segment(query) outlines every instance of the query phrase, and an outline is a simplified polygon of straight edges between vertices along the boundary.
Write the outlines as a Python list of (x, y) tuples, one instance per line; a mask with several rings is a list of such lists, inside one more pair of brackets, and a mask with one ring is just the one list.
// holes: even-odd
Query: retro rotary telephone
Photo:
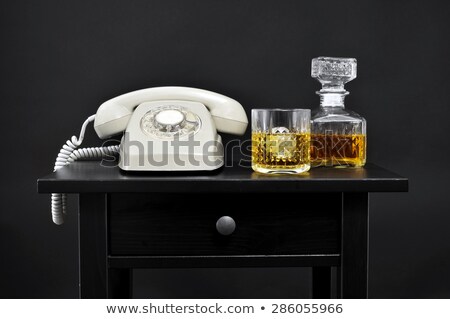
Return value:
[[(224, 162), (221, 138), (216, 131), (243, 136), (248, 124), (248, 120), (242, 105), (236, 101), (223, 95), (201, 89), (182, 87), (156, 87), (136, 91), (121, 95), (105, 102), (99, 108), (96, 114), (89, 117), (83, 124), (79, 137), (74, 136), (64, 144), (55, 162), (54, 171), (79, 159), (100, 159), (105, 155), (120, 154), (119, 167), (126, 171), (181, 171), (212, 170), (221, 167)], [(104, 139), (125, 132), (119, 145), (78, 149), (82, 142), (87, 124), (94, 121), (94, 128), (99, 138)], [(62, 224), (66, 206), (66, 194), (52, 194), (52, 217), (55, 224)], [(176, 142), (186, 146), (174, 148), (172, 144)]]

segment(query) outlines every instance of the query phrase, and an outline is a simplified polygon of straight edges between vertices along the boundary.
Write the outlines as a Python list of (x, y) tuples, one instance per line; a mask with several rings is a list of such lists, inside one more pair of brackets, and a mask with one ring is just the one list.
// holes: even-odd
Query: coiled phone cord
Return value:
[[(92, 115), (83, 123), (79, 137), (73, 136), (63, 145), (55, 161), (54, 171), (56, 171), (62, 167), (78, 160), (94, 160), (101, 159), (103, 155), (107, 155), (112, 156), (119, 151), (119, 145), (115, 145), (102, 147), (94, 147), (77, 149), (82, 143), (87, 125), (95, 119), (95, 115)], [(53, 193), (51, 196), (51, 203), (52, 219), (55, 224), (60, 225), (64, 222), (64, 217), (66, 213), (66, 194), (58, 193)]]

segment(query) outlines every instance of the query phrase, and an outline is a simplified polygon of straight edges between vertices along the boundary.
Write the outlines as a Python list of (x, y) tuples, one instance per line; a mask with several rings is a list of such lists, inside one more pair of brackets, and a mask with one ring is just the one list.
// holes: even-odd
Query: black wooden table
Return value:
[[(79, 193), (79, 281), (81, 298), (127, 298), (132, 296), (132, 269), (138, 268), (227, 267), (313, 267), (313, 298), (327, 298), (331, 296), (331, 268), (337, 267), (336, 285), (338, 298), (366, 298), (368, 289), (368, 201), (370, 192), (403, 192), (408, 190), (408, 180), (377, 166), (368, 164), (365, 168), (353, 169), (317, 168), (302, 176), (286, 175), (273, 176), (261, 175), (245, 167), (227, 167), (211, 173), (161, 173), (153, 172), (134, 174), (121, 172), (117, 167), (102, 167), (99, 162), (77, 162), (38, 180), (38, 192), (43, 193)], [(231, 219), (221, 219), (226, 224), (216, 223), (223, 216), (231, 217), (237, 227), (229, 236), (218, 233), (233, 231)]]

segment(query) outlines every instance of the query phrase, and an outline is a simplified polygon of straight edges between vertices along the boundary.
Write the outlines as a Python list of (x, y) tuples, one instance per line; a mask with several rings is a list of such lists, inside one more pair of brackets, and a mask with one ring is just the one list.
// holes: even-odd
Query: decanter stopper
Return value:
[(356, 78), (357, 72), (357, 62), (355, 58), (346, 58), (324, 57), (319, 57), (312, 60), (311, 76), (319, 81), (322, 85), (322, 89), (318, 93), (348, 93), (344, 88), (344, 84)]

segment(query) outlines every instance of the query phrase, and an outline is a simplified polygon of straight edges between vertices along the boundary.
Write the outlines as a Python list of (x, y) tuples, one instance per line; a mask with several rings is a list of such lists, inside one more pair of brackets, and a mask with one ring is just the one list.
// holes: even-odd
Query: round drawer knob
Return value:
[(216, 228), (218, 232), (222, 235), (226, 235), (224, 236), (230, 235), (234, 232), (236, 228), (236, 224), (233, 218), (228, 216), (221, 216), (216, 223)]

